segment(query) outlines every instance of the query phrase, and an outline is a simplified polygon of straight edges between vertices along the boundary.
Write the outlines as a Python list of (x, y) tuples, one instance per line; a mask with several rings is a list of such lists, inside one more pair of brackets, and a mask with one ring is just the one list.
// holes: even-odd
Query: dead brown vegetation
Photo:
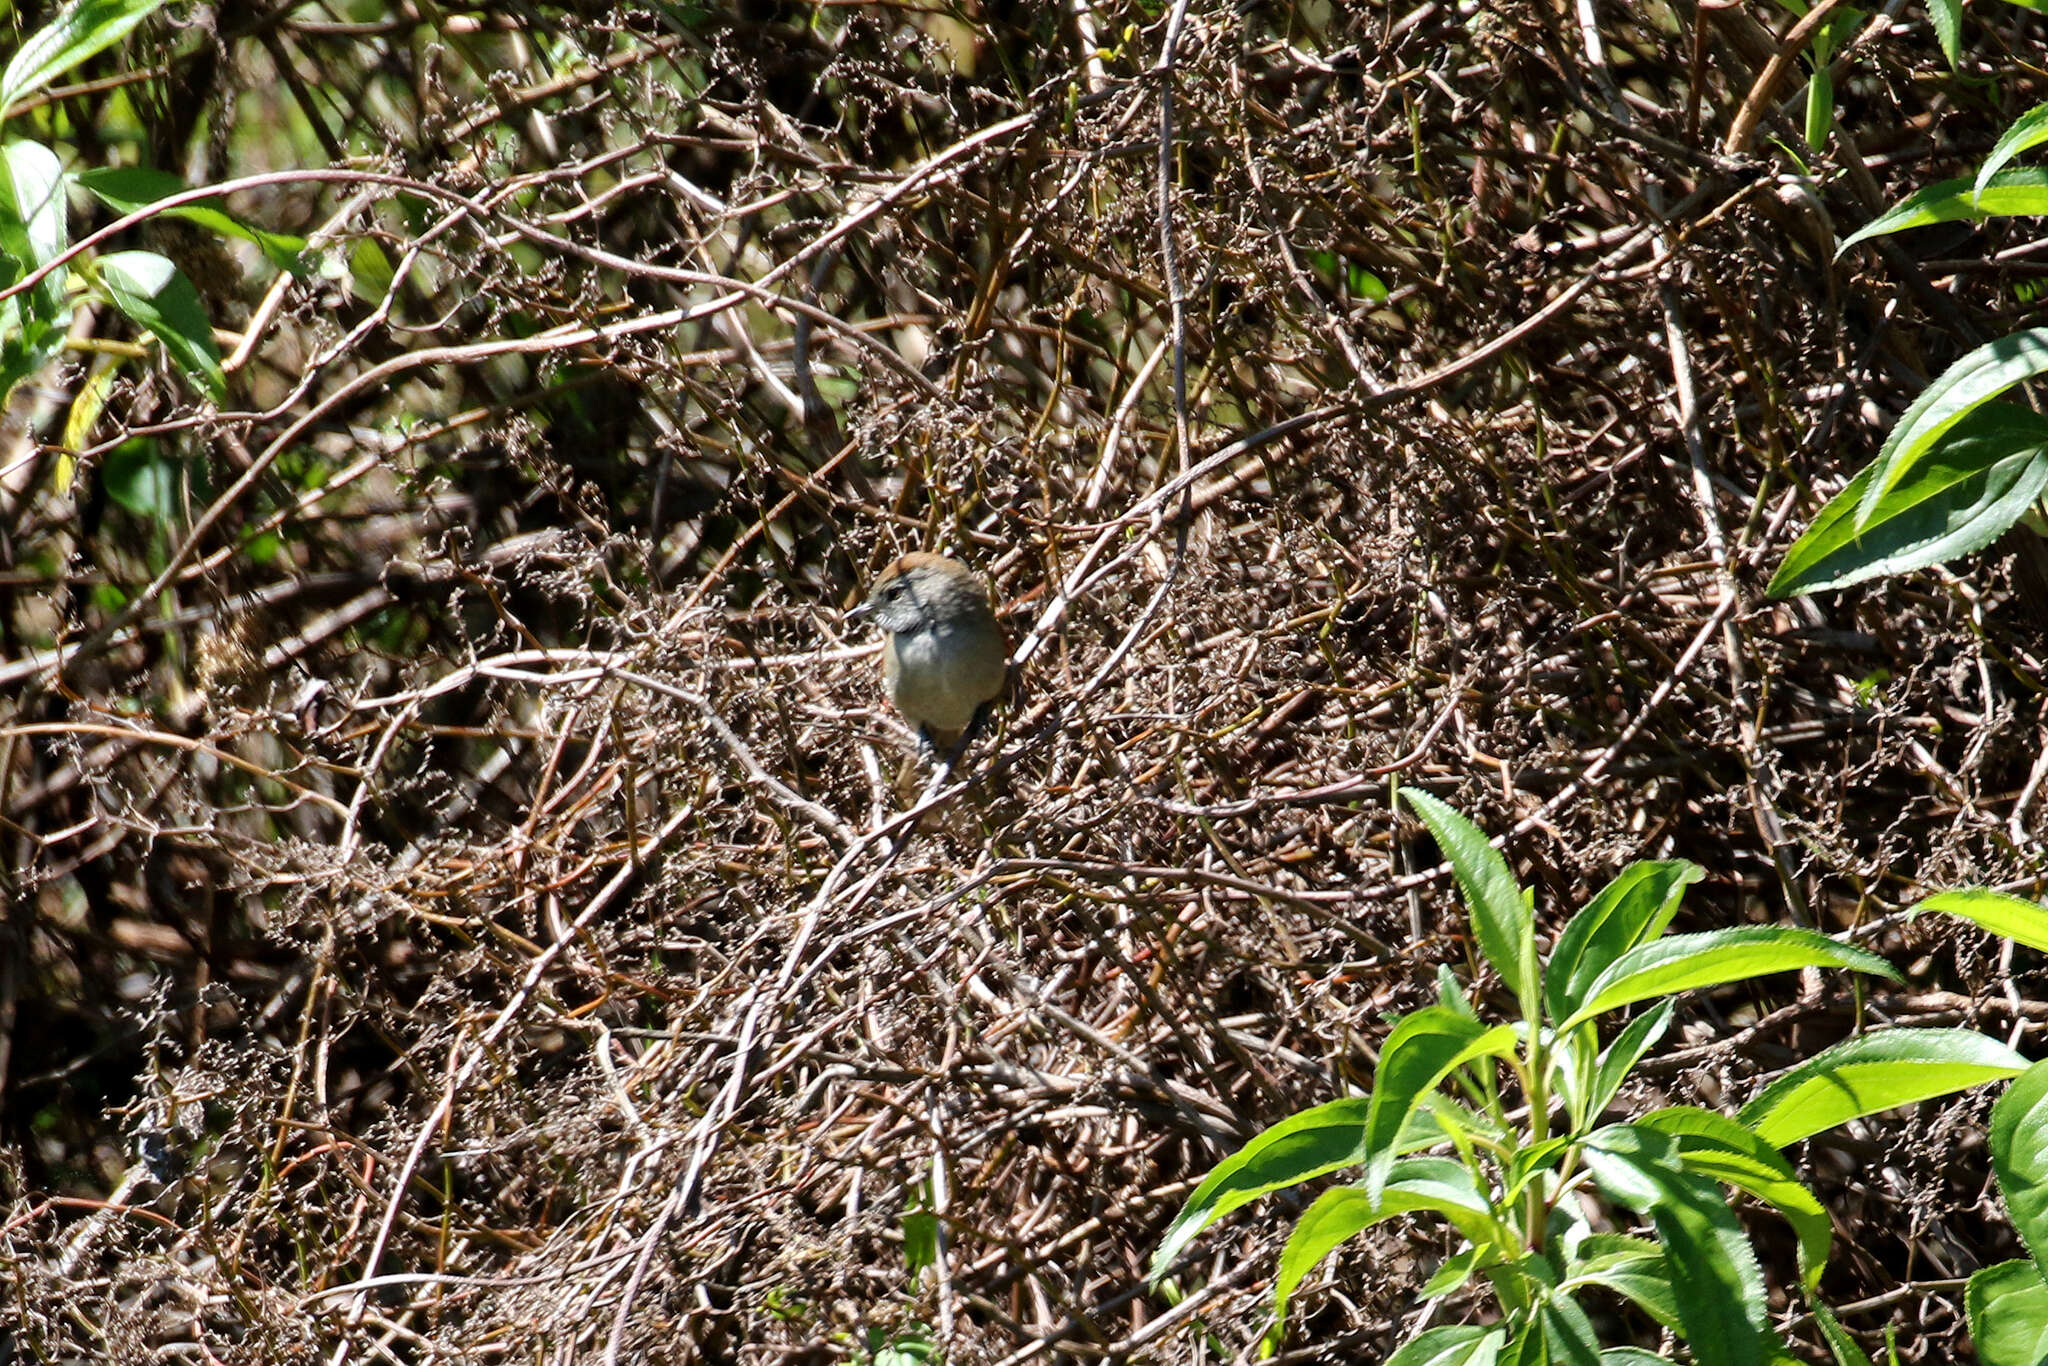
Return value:
[[(1254, 1210), (1199, 1245), (1177, 1309), (1141, 1288), (1145, 1259), (1193, 1180), (1260, 1126), (1367, 1080), (1382, 1019), (1470, 961), (1451, 887), (1390, 789), (1424, 785), (1505, 839), (1550, 925), (1629, 857), (1681, 855), (1709, 868), (1679, 927), (1790, 920), (1864, 932), (1913, 982), (1861, 1004), (1833, 981), (1702, 998), (1659, 1077), (1671, 1097), (1726, 1102), (1872, 1015), (2034, 1033), (2038, 969), (1889, 918), (1924, 890), (1970, 882), (2039, 891), (2048, 591), (2021, 539), (1962, 567), (1785, 605), (1760, 593), (1785, 544), (1948, 359), (2027, 320), (2041, 269), (2013, 230), (1943, 229), (1833, 261), (1833, 242), (1906, 190), (1965, 170), (2040, 90), (2041, 15), (1990, 3), (1967, 11), (1968, 70), (1950, 73), (1917, 10), (1876, 21), (1840, 63), (1834, 140), (1797, 174), (1799, 65), (1762, 87), (1791, 17), (1772, 8), (1537, 4), (1483, 5), (385, 7), (378, 16), (236, 2), (157, 22), (98, 74), (139, 71), (147, 161), (213, 180), (297, 165), (289, 128), (319, 129), (328, 173), (247, 190), (239, 210), (396, 267), (292, 285), (239, 258), (207, 278), (215, 320), (247, 342), (225, 412), (131, 367), (65, 484), (55, 446), (81, 366), (41, 381), (43, 440), (4, 489), (6, 923), (0, 967), (1, 1359), (826, 1361), (925, 1336), (958, 1361), (1220, 1359), (1253, 1347), (1285, 1210)], [(1958, 1278), (2012, 1244), (1985, 1186), (1980, 1098), (1810, 1145), (1804, 1159), (1843, 1232), (1825, 1292), (1867, 1342), (1895, 1327), (1907, 1361), (1952, 1361), (1962, 1343)], [(838, 617), (876, 568), (915, 547), (960, 553), (990, 570), (1028, 660), (1001, 724), (929, 801), (898, 790), (905, 732), (878, 704), (872, 644)], [(1373, 1240), (1300, 1306), (1299, 1355), (1369, 1361), (1397, 1340), (1446, 1241), (1426, 1227)], [(135, 436), (184, 482), (154, 520), (109, 497), (108, 465)], [(77, 156), (97, 164), (104, 89), (66, 95)], [(906, 1269), (904, 1215), (921, 1203), (943, 1230), (935, 1268)]]

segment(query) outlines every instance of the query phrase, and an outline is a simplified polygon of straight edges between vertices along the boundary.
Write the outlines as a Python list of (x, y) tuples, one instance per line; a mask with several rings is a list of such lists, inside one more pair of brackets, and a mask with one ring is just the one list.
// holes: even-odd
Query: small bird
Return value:
[(985, 706), (1005, 690), (1008, 646), (993, 610), (985, 579), (954, 558), (926, 552), (911, 552), (882, 571), (864, 602), (849, 614), (850, 618), (872, 616), (888, 633), (883, 656), (884, 685), (891, 702), (936, 751), (949, 754)]

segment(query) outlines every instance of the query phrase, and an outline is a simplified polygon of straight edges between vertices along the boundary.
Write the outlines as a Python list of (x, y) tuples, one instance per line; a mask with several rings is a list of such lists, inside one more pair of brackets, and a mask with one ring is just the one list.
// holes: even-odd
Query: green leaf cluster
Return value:
[[(0, 150), (0, 349), (0, 401), (18, 383), (41, 370), (63, 350), (73, 316), (64, 266), (71, 253), (66, 219), (70, 186), (76, 185), (122, 213), (136, 213), (189, 190), (179, 177), (139, 168), (103, 168), (67, 173), (53, 149), (32, 139), (14, 139)], [(189, 279), (168, 259), (152, 252), (126, 251), (101, 256), (80, 274), (106, 301), (157, 339), (181, 371), (218, 403), (226, 397), (225, 375), (203, 303)], [(165, 0), (72, 0), (45, 26), (28, 36), (0, 74), (0, 115), (60, 75), (116, 43), (163, 4)], [(205, 199), (156, 210), (256, 244), (280, 269), (306, 274), (302, 240), (253, 228), (235, 219), (218, 199)]]
[[(1633, 863), (1565, 924), (1546, 962), (1538, 953), (1531, 897), (1482, 833), (1447, 804), (1420, 792), (1402, 792), (1453, 865), (1480, 952), (1515, 1002), (1516, 1018), (1489, 1025), (1446, 969), (1439, 976), (1439, 1001), (1400, 1018), (1382, 1046), (1370, 1096), (1339, 1098), (1276, 1123), (1223, 1160), (1192, 1193), (1160, 1244), (1150, 1270), (1155, 1283), (1204, 1229), (1256, 1198), (1348, 1168), (1359, 1178), (1320, 1194), (1293, 1227), (1274, 1280), (1275, 1348), (1292, 1298), (1310, 1272), (1348, 1239), (1389, 1218), (1432, 1215), (1450, 1225), (1461, 1242), (1423, 1290), (1437, 1298), (1481, 1277), (1501, 1310), (1496, 1324), (1433, 1326), (1400, 1347), (1389, 1363), (1632, 1363), (1657, 1359), (1633, 1344), (1602, 1345), (1580, 1298), (1593, 1289), (1618, 1295), (1678, 1337), (1702, 1366), (1765, 1366), (1794, 1359), (1772, 1325), (1764, 1271), (1729, 1203), (1733, 1190), (1779, 1214), (1795, 1233), (1799, 1281), (1839, 1362), (1868, 1365), (1814, 1294), (1830, 1255), (1831, 1219), (1780, 1149), (1849, 1120), (2023, 1073), (2027, 1062), (2000, 1041), (1963, 1029), (1898, 1029), (1854, 1037), (1793, 1066), (1733, 1116), (1685, 1105), (1609, 1121), (1623, 1084), (1669, 1028), (1676, 994), (1780, 972), (1829, 967), (1897, 979), (1886, 961), (1852, 944), (1800, 928), (1761, 925), (1668, 936), (1686, 888), (1704, 874), (1685, 860)], [(1588, 1215), (1592, 1195), (1638, 1218), (1637, 1232), (1607, 1231), (1627, 1220)], [(1650, 1005), (1603, 1041), (1599, 1023), (1614, 1011)], [(2011, 906), (1973, 902), (1986, 916), (2018, 917)]]
[[(2008, 390), (2048, 370), (2048, 329), (2035, 328), (1997, 339), (1964, 356), (1927, 387), (1891, 432), (1876, 460), (1830, 501), (1788, 552), (1767, 589), (1776, 598), (1816, 592), (1941, 564), (1989, 545), (2038, 506), (2048, 485), (2048, 419), (2022, 404), (1995, 401)], [(2048, 214), (2048, 168), (2006, 168), (2011, 159), (2048, 139), (2048, 105), (2022, 115), (2001, 136), (1973, 179), (1941, 181), (1909, 196), (1842, 242), (1837, 254), (1873, 238), (1942, 222)], [(1953, 63), (1959, 11), (1940, 3), (1933, 9), (1945, 49)]]
[[(1992, 1109), (1989, 1137), (1994, 1171), (2014, 1227), (2030, 1255), (1973, 1272), (1965, 1288), (1965, 1307), (1972, 1338), (1983, 1366), (2037, 1366), (2048, 1357), (2048, 1061), (2021, 1073)], [(2036, 950), (2048, 950), (2048, 907), (1981, 887), (1938, 893), (1915, 906), (1914, 913), (1947, 913)]]

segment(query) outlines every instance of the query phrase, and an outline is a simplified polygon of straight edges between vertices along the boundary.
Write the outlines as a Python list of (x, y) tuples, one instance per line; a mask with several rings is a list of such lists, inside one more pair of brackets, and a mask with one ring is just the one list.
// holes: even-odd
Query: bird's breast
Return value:
[(957, 731), (966, 727), (981, 704), (999, 695), (1004, 685), (1007, 648), (999, 630), (989, 623), (893, 634), (884, 655), (885, 683), (893, 704), (910, 722), (940, 730)]

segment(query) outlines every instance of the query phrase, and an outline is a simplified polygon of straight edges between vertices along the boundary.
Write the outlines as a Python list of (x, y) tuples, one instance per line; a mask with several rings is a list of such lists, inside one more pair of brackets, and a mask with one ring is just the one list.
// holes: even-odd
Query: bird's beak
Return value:
[(872, 615), (875, 609), (875, 605), (872, 599), (868, 599), (847, 610), (844, 614), (844, 620), (853, 621)]

